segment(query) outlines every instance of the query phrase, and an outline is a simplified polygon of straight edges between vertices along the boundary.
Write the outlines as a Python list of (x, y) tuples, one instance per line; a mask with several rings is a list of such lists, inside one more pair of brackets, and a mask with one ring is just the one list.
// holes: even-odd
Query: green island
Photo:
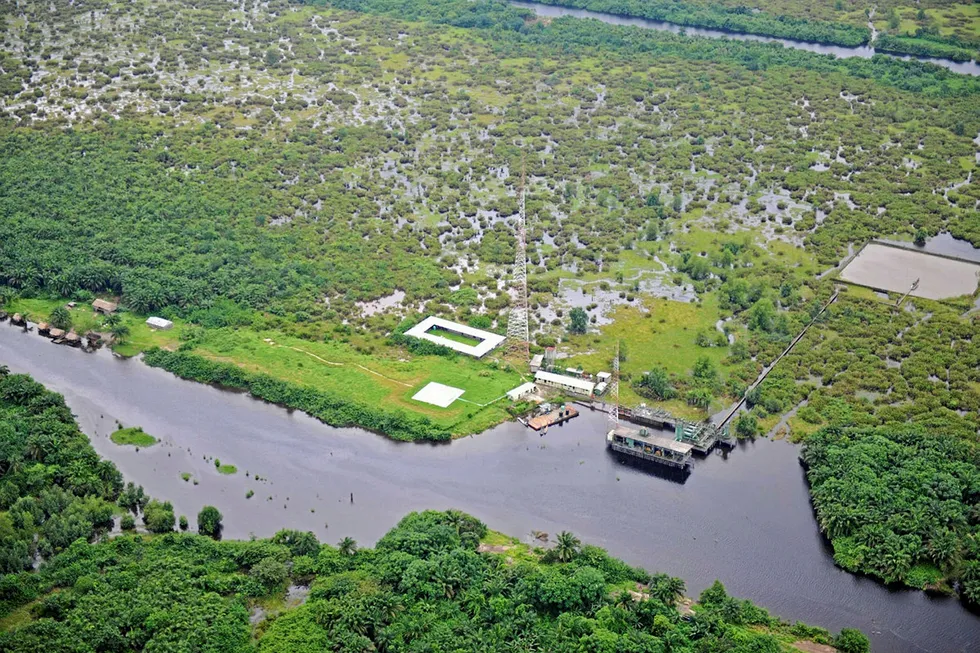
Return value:
[[(738, 437), (789, 437), (801, 443), (816, 519), (844, 570), (980, 603), (980, 315), (977, 291), (937, 299), (847, 282), (841, 270), (873, 238), (920, 246), (945, 237), (980, 248), (978, 152), (980, 80), (916, 61), (832, 58), (762, 43), (702, 39), (565, 18), (548, 21), (496, 0), (286, 2), (56, 0), (0, 4), (0, 311), (76, 333), (99, 332), (115, 351), (189, 379), (243, 391), (338, 426), (357, 426), (399, 440), (445, 440), (480, 433), (512, 417), (505, 393), (533, 377), (525, 364), (494, 351), (480, 360), (404, 334), (430, 314), (503, 335), (514, 304), (513, 270), (520, 196), (526, 197), (527, 297), (531, 354), (557, 349), (563, 367), (609, 371), (618, 356), (620, 403), (650, 405), (698, 423), (744, 399), (747, 409), (731, 422)], [(120, 496), (162, 528), (174, 512), (165, 502), (146, 502), (76, 436), (61, 452), (38, 440), (6, 466), (28, 475), (36, 456), (78, 454), (89, 472), (54, 479), (44, 502), (34, 481), (5, 486), (0, 502), (9, 611), (42, 622), (27, 633), (66, 634), (42, 619), (68, 617), (99, 582), (96, 563), (79, 563), (57, 585), (52, 571), (24, 572), (36, 549), (46, 560), (106, 531)], [(756, 13), (728, 3), (672, 3), (668, 20), (706, 26), (723, 14), (728, 29), (833, 43), (866, 42), (868, 2), (777, 0)], [(961, 58), (978, 50), (978, 4), (880, 1), (872, 18), (880, 43), (897, 52)], [(230, 610), (249, 640), (246, 604), (256, 557), (185, 534), (81, 546), (77, 556), (114, 559), (114, 546), (165, 556), (183, 541), (199, 542), (212, 594), (201, 594), (201, 610)], [(336, 601), (371, 601), (392, 589), (380, 568), (320, 566), (321, 547), (305, 569), (337, 584), (290, 615), (297, 625), (316, 622), (324, 638), (345, 638)], [(570, 603), (562, 633), (584, 620), (635, 624), (616, 605)], [(445, 408), (413, 398), (431, 382), (465, 390)], [(532, 601), (542, 638), (557, 637), (558, 612)], [(790, 637), (780, 625), (763, 634), (740, 619), (723, 636)], [(6, 440), (41, 427), (32, 422), (17, 429), (19, 404), (0, 425)], [(467, 569), (474, 550), (460, 541), (416, 557), (456, 554)], [(488, 556), (467, 579), (517, 572)], [(656, 18), (661, 3), (620, 3), (621, 13)], [(24, 376), (8, 375), (10, 402), (34, 387)], [(457, 607), (466, 593), (450, 583), (433, 599)], [(437, 528), (448, 516), (414, 517), (398, 528)], [(693, 627), (667, 607), (664, 618), (690, 640)], [(381, 545), (359, 560), (404, 559)], [(46, 421), (67, 423), (68, 409), (56, 401)], [(120, 304), (110, 315), (92, 310), (97, 298)], [(810, 326), (761, 384), (754, 381)], [(415, 622), (399, 626), (402, 638), (429, 630)], [(168, 330), (145, 324), (152, 315), (173, 322)], [(573, 561), (555, 573), (571, 579), (579, 570)], [(611, 2), (571, 4), (612, 12)], [(612, 574), (605, 585), (636, 580)]]
[[(834, 645), (844, 653), (868, 652), (868, 639), (857, 630), (844, 629), (837, 635), (801, 623), (787, 624), (752, 603), (729, 596), (717, 581), (694, 602), (684, 597), (684, 581), (629, 566), (563, 531), (552, 549), (544, 550), (488, 530), (483, 523), (459, 511), (411, 513), (368, 550), (347, 537), (334, 546), (320, 543), (310, 531), (282, 530), (269, 540), (217, 541), (223, 515), (207, 505), (197, 517), (197, 534), (177, 532), (173, 508), (124, 483), (114, 465), (98, 458), (61, 398), (26, 376), (0, 373), (1, 501), (0, 651), (208, 650), (218, 652), (266, 651), (270, 652), (444, 650), (492, 651), (513, 650), (658, 652), (666, 649), (716, 651), (798, 651), (815, 644)], [(53, 470), (49, 484), (37, 485), (27, 459)], [(123, 533), (106, 538), (116, 512), (122, 512)], [(142, 516), (146, 533), (131, 533), (135, 516)], [(49, 445), (38, 451), (33, 444), (41, 435)], [(44, 557), (39, 569), (31, 569), (35, 553)], [(180, 517), (180, 531), (189, 529), (187, 519)]]
[(125, 428), (121, 428), (113, 432), (110, 436), (111, 441), (118, 445), (127, 445), (141, 447), (148, 447), (153, 445), (158, 441), (155, 437), (143, 431), (142, 427), (129, 427)]

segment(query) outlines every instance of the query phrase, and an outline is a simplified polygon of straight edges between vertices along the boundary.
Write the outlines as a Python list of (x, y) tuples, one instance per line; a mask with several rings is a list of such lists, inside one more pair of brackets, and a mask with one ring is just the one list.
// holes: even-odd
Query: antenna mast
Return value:
[(608, 396), (612, 403), (612, 405), (608, 413), (609, 426), (610, 430), (614, 429), (619, 426), (620, 416), (619, 382), (620, 372), (620, 341), (617, 340), (617, 345), (612, 367), (613, 371), (608, 390)]
[(522, 156), (522, 169), (519, 191), (519, 215), (516, 230), (516, 249), (513, 273), (513, 284), (515, 292), (511, 292), (512, 302), (507, 325), (508, 354), (520, 358), (523, 364), (528, 364), (530, 359), (529, 350), (529, 334), (527, 268), (526, 235), (526, 174), (524, 160)]

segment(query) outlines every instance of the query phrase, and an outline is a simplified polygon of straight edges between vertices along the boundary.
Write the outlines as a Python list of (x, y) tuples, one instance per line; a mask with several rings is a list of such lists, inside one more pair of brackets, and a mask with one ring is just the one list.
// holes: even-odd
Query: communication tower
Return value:
[(511, 295), (512, 301), (507, 323), (507, 353), (509, 357), (518, 358), (526, 366), (529, 362), (529, 331), (526, 242), (526, 194), (524, 165), (522, 161), (522, 171), (519, 192), (519, 213), (516, 231), (516, 249), (513, 273), (513, 291)]

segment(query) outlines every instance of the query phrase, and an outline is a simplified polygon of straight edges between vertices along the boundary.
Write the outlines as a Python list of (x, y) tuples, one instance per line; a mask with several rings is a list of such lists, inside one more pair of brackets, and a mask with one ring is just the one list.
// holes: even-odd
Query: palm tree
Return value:
[(354, 556), (357, 550), (357, 543), (352, 537), (344, 537), (338, 544), (338, 548), (341, 555), (346, 556)]
[(563, 531), (558, 534), (556, 542), (555, 550), (558, 560), (562, 562), (569, 562), (577, 556), (581, 542), (578, 538), (568, 531)]
[(122, 343), (125, 339), (130, 333), (129, 327), (121, 323), (119, 323), (111, 328), (111, 332), (118, 343)]
[(461, 534), (461, 528), (465, 525), (466, 521), (463, 513), (455, 509), (450, 509), (446, 511), (446, 519), (449, 525), (453, 527), (458, 535)]
[(651, 595), (664, 604), (671, 606), (675, 604), (677, 600), (682, 597), (686, 589), (684, 581), (678, 578), (669, 577), (659, 580), (651, 589)]

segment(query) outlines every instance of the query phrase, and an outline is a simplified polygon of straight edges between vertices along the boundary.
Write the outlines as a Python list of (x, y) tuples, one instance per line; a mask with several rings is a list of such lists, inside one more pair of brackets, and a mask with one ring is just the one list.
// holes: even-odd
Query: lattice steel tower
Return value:
[(524, 165), (522, 160), (522, 171), (519, 191), (519, 214), (516, 232), (516, 249), (512, 283), (515, 291), (511, 293), (512, 302), (507, 325), (507, 353), (509, 357), (519, 358), (524, 365), (529, 363), (529, 326), (527, 274), (526, 219), (526, 194)]
[(614, 429), (619, 426), (619, 408), (620, 404), (619, 393), (620, 361), (620, 343), (618, 340), (612, 367), (612, 375), (607, 392), (607, 396), (612, 403), (607, 413), (610, 430)]

